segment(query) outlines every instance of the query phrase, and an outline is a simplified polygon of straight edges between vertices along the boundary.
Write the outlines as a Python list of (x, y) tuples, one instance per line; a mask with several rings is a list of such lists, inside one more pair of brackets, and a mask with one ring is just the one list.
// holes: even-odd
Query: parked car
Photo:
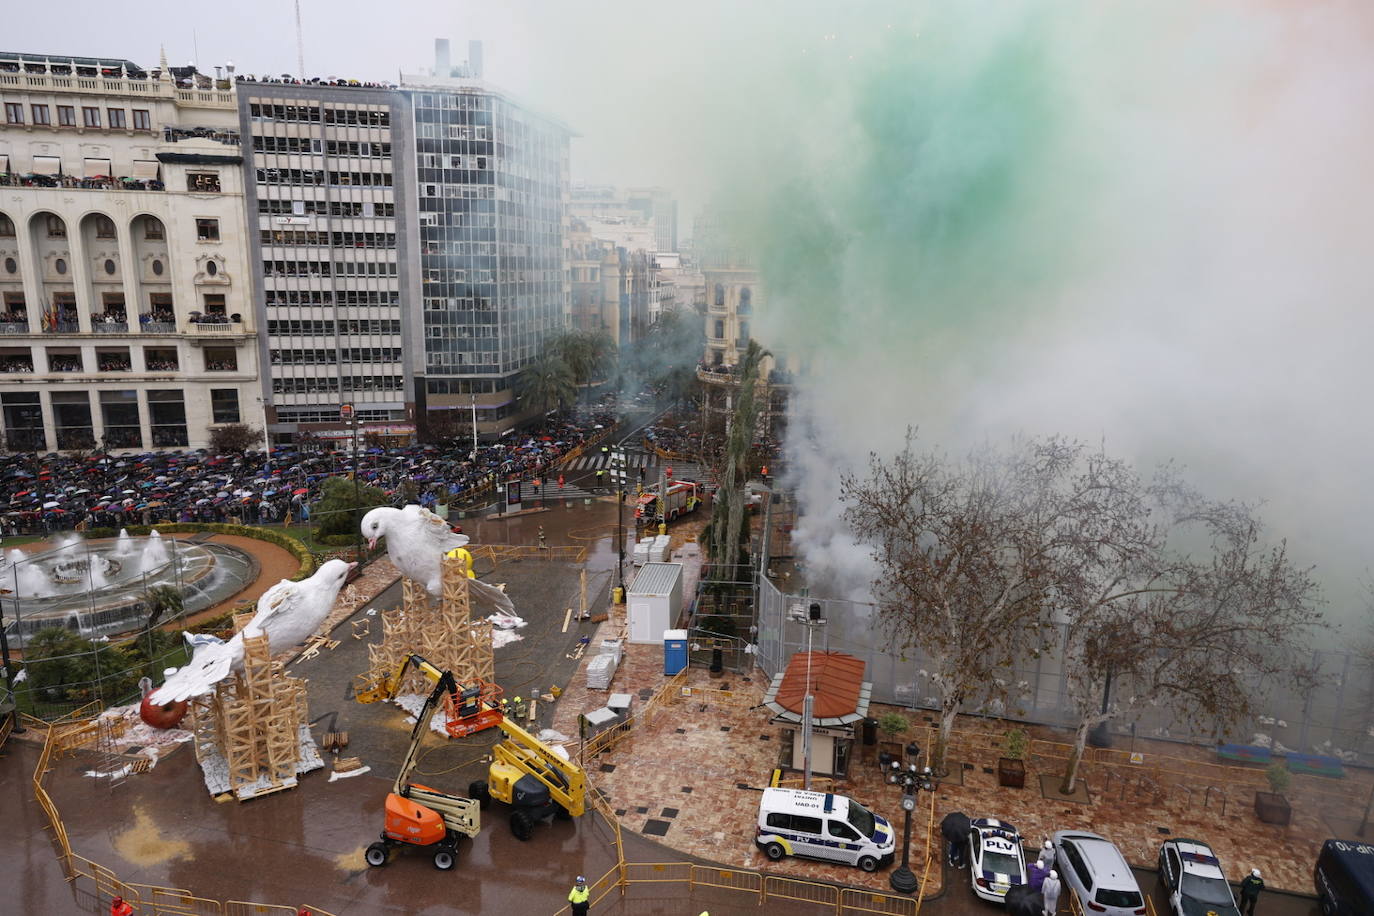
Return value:
[(1374, 911), (1374, 844), (1329, 839), (1324, 843), (1314, 867), (1314, 882), (1324, 916), (1365, 916)]
[(1184, 838), (1174, 838), (1163, 843), (1159, 856), (1159, 877), (1168, 892), (1171, 911), (1178, 916), (1239, 916), (1239, 911), (1219, 860), (1211, 848), (1205, 842)]
[(1107, 838), (1084, 831), (1060, 831), (1053, 834), (1052, 839), (1059, 873), (1067, 889), (1076, 896), (1087, 912), (1107, 916), (1146, 916), (1146, 903), (1133, 874), (1119, 850)]
[(755, 842), (771, 860), (777, 861), (786, 855), (802, 856), (857, 866), (867, 873), (891, 864), (895, 855), (895, 833), (888, 821), (847, 796), (776, 787), (763, 789), (756, 828)]
[(971, 821), (969, 848), (971, 856), (970, 871), (972, 890), (980, 898), (994, 902), (1003, 902), (1010, 887), (1027, 883), (1027, 875), (1021, 835), (1013, 825), (994, 818), (978, 818)]

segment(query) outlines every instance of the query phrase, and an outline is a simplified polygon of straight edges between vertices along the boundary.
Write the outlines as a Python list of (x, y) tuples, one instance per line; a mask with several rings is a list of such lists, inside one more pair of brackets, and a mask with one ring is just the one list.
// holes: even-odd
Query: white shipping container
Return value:
[(681, 613), (683, 580), (681, 563), (648, 562), (643, 566), (626, 595), (629, 624), (628, 642), (639, 644), (662, 644), (664, 631), (674, 627)]

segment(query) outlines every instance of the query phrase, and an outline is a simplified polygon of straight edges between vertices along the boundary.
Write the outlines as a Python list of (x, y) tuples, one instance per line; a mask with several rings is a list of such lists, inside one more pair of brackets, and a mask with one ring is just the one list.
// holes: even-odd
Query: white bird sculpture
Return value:
[[(421, 506), (410, 504), (401, 509), (382, 507), (372, 509), (362, 518), (361, 531), (372, 548), (380, 537), (386, 536), (388, 556), (394, 565), (406, 576), (422, 584), (432, 596), (440, 597), (442, 593), (442, 559), (449, 551), (465, 546), (470, 539), (451, 530), (445, 520)], [(514, 605), (501, 589), (476, 579), (469, 578), (469, 595), (483, 607), (513, 616)]]
[(228, 641), (197, 646), (191, 661), (168, 677), (163, 686), (151, 694), (150, 702), (159, 705), (174, 703), (211, 692), (218, 681), (243, 667), (245, 636), (268, 635), (270, 649), (278, 652), (301, 643), (313, 634), (329, 613), (350, 572), (357, 564), (335, 559), (325, 562), (310, 578), (297, 582), (283, 580), (270, 588), (258, 600), (256, 614), (241, 632)]

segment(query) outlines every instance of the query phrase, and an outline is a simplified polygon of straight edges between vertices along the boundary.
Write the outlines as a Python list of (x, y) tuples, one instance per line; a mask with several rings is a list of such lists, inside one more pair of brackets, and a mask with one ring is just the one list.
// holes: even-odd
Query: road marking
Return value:
[(566, 633), (570, 624), (571, 617), (573, 608), (569, 607), (566, 612), (561, 632)]

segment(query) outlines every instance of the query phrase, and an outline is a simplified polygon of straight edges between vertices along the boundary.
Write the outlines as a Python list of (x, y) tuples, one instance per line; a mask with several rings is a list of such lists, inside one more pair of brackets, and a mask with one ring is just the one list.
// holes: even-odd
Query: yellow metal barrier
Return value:
[(224, 916), (270, 916), (270, 914), (285, 914), (285, 916), (297, 916), (298, 911), (296, 908), (270, 904), (252, 903), (240, 901), (226, 901), (223, 910)]
[(691, 870), (691, 882), (693, 886), (706, 886), (761, 894), (763, 887), (763, 876), (755, 872), (694, 865)]
[(767, 875), (764, 880), (760, 901), (763, 905), (773, 898), (811, 903), (838, 909), (839, 903), (839, 888), (835, 886), (772, 875)]
[(626, 884), (690, 883), (693, 865), (686, 862), (658, 863), (638, 863), (626, 862), (624, 868)]
[(843, 916), (850, 914), (879, 914), (879, 916), (914, 916), (920, 909), (920, 897), (902, 897), (850, 888), (846, 888), (841, 892), (838, 911)]

